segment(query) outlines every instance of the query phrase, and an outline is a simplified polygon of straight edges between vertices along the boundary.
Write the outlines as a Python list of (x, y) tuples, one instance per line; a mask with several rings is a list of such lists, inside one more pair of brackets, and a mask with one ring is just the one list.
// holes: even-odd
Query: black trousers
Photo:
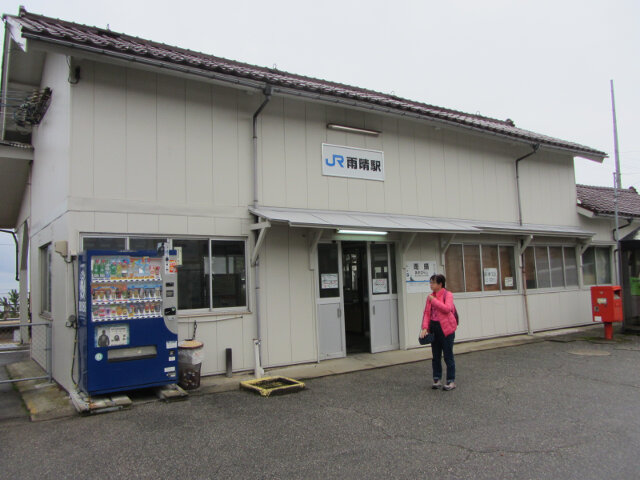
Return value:
[(446, 379), (447, 383), (455, 380), (455, 363), (453, 351), (455, 332), (445, 337), (441, 327), (440, 322), (434, 321), (430, 323), (430, 331), (434, 334), (434, 339), (431, 344), (432, 354), (432, 363), (433, 377), (434, 381), (442, 379), (442, 356), (444, 353), (444, 359), (447, 369), (447, 375)]

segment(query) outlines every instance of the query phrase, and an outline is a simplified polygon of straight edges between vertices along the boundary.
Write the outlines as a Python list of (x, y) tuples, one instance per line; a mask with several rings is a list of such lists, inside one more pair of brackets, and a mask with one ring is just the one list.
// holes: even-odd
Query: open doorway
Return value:
[(343, 297), (344, 303), (346, 343), (347, 354), (354, 353), (371, 352), (370, 331), (368, 272), (367, 245), (363, 242), (342, 242)]

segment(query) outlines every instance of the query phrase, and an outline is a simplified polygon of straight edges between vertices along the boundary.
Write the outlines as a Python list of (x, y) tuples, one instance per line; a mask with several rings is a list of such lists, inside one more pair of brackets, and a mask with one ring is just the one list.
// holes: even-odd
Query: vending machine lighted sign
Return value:
[(79, 272), (79, 344), (80, 388), (88, 394), (99, 394), (176, 383), (177, 372), (177, 263), (175, 250), (164, 249), (160, 252), (131, 252), (87, 251), (80, 255)]

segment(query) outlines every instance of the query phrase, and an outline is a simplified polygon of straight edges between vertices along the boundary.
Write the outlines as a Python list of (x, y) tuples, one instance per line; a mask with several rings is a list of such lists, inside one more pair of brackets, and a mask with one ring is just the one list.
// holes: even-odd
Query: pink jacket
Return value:
[(443, 288), (435, 294), (435, 298), (432, 300), (427, 299), (423, 315), (422, 328), (428, 330), (430, 321), (435, 321), (440, 322), (443, 333), (447, 336), (455, 332), (457, 328), (457, 323), (454, 314), (455, 308), (453, 300), (453, 294)]

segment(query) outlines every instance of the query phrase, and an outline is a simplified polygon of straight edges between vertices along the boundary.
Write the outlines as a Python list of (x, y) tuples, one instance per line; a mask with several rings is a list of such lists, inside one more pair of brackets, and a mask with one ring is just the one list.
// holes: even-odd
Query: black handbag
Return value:
[(420, 345), (427, 345), (433, 342), (434, 337), (432, 333), (429, 333), (423, 337), (420, 337), (419, 335), (419, 341)]

